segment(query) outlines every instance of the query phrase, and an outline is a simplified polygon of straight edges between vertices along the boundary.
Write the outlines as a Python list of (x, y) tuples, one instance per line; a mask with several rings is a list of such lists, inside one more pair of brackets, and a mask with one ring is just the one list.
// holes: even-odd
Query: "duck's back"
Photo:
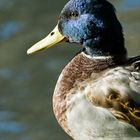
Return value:
[(140, 137), (140, 74), (140, 56), (128, 59), (123, 62), (120, 61), (118, 64), (116, 62), (107, 60), (101, 60), (101, 62), (97, 62), (100, 60), (89, 60), (91, 58), (87, 58), (83, 54), (79, 54), (79, 56), (76, 56), (66, 67), (63, 71), (60, 77), (56, 86), (54, 97), (54, 110), (58, 121), (65, 130), (70, 135), (77, 140), (91, 140), (99, 138), (101, 139), (106, 138), (108, 139), (125, 138), (133, 137), (138, 138)]

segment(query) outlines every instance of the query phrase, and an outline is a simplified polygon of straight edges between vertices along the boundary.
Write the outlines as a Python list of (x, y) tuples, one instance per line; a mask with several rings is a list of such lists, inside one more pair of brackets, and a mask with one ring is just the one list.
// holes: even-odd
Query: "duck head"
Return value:
[(81, 44), (79, 45), (83, 46), (83, 50), (87, 55), (94, 56), (126, 55), (126, 50), (124, 46), (124, 39), (121, 25), (117, 18), (115, 13), (115, 9), (112, 4), (105, 0), (70, 0), (65, 6), (62, 11), (59, 17), (58, 23), (54, 30), (45, 38), (36, 44), (27, 51), (28, 54), (31, 54), (37, 51), (54, 46), (54, 45), (63, 41), (68, 41), (66, 42)]

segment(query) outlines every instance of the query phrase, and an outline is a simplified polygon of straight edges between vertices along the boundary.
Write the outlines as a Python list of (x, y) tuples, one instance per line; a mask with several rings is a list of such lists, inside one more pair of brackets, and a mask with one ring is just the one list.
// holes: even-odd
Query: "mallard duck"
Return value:
[(75, 140), (88, 140), (105, 139), (109, 140), (124, 139), (128, 140), (131, 139), (140, 139), (140, 56), (128, 58), (126, 47), (125, 49), (122, 27), (116, 16), (114, 6), (106, 0), (70, 0), (65, 6), (60, 14), (57, 26), (54, 29), (47, 37), (36, 44), (27, 51), (28, 55), (38, 51), (52, 47), (56, 44), (64, 41), (81, 45), (81, 50), (67, 65), (63, 70), (58, 80), (54, 91), (53, 100), (53, 109), (58, 122), (68, 135), (69, 135)]

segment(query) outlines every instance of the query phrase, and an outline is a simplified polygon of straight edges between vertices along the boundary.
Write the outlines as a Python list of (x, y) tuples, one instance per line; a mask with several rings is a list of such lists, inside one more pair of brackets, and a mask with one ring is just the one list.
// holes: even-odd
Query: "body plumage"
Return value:
[(86, 139), (91, 140), (94, 138), (103, 138), (120, 139), (120, 137), (124, 138), (131, 137), (130, 139), (139, 137), (140, 123), (140, 111), (139, 104), (140, 100), (139, 96), (140, 86), (140, 72), (139, 74), (140, 66), (140, 57), (136, 57), (129, 59), (116, 58), (92, 59), (88, 58), (82, 53), (80, 53), (65, 67), (60, 76), (55, 89), (53, 102), (54, 104), (54, 110), (57, 120), (67, 133), (73, 137), (77, 140), (81, 139), (82, 140)]

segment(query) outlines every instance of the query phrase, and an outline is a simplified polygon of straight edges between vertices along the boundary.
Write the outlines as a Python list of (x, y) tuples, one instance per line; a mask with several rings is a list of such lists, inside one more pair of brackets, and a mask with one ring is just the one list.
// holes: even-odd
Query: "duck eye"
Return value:
[(78, 17), (78, 15), (79, 15), (77, 11), (73, 11), (70, 13), (70, 17)]

